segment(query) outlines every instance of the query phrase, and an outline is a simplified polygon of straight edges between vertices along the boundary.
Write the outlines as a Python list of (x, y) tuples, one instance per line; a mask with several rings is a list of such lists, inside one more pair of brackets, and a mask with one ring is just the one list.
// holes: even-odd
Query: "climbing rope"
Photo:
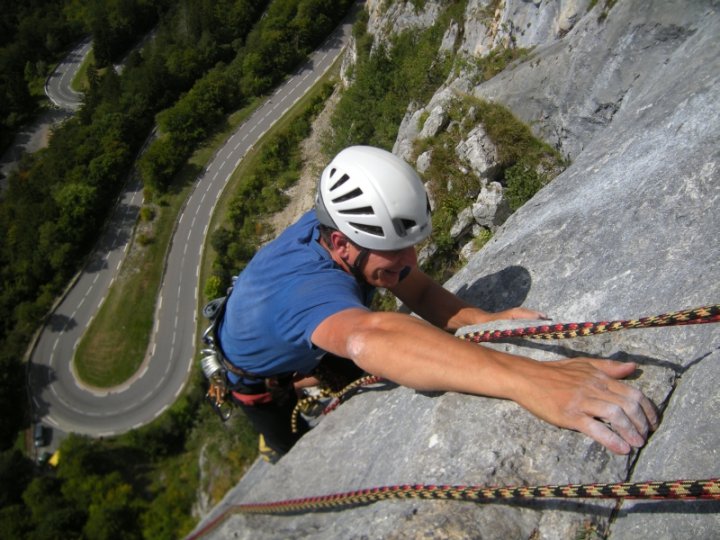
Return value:
[[(720, 321), (720, 303), (638, 319), (592, 322), (569, 323), (535, 326), (505, 330), (492, 330), (472, 332), (459, 336), (460, 339), (477, 343), (489, 342), (515, 338), (549, 339), (565, 339), (589, 336), (621, 330), (709, 323)], [(323, 391), (318, 396), (312, 396), (299, 400), (291, 415), (291, 427), (293, 433), (297, 433), (298, 416), (302, 410), (306, 410), (324, 398), (332, 397), (333, 401), (322, 411), (323, 415), (329, 413), (345, 400), (348, 394), (362, 387), (384, 381), (380, 377), (366, 376), (355, 381), (337, 392)]]
[(626, 329), (633, 329), (679, 325), (700, 324), (720, 321), (720, 303), (686, 310), (667, 313), (655, 316), (636, 319), (596, 322), (589, 322), (543, 325), (507, 330), (493, 330), (473, 332), (460, 336), (460, 339), (471, 341), (476, 343), (496, 341), (504, 339), (521, 337), (537, 339), (562, 339), (582, 337)]
[(720, 478), (712, 479), (634, 482), (498, 487), (414, 484), (377, 487), (319, 496), (268, 502), (237, 504), (230, 507), (188, 538), (195, 539), (201, 537), (236, 513), (268, 514), (280, 514), (337, 509), (395, 499), (451, 500), (481, 503), (511, 501), (543, 498), (604, 499), (655, 499), (720, 500)]
[(283, 513), (333, 509), (357, 505), (368, 504), (391, 499), (416, 499), (449, 500), (476, 502), (546, 498), (654, 499), (720, 499), (720, 478), (701, 480), (689, 480), (579, 484), (506, 487), (496, 487), (416, 484), (377, 487), (327, 495), (262, 503), (253, 503), (238, 505), (243, 513)]
[[(231, 506), (189, 537), (192, 540), (202, 537), (233, 515), (240, 513), (282, 514), (344, 508), (392, 499), (425, 499), (465, 501), (478, 503), (549, 498), (638, 499), (720, 500), (720, 478), (711, 479), (528, 486), (485, 487), (479, 486), (411, 484), (376, 487), (312, 497), (267, 502), (239, 504)], [(587, 336), (625, 329), (720, 322), (720, 304), (716, 304), (644, 318), (629, 320), (542, 325), (511, 330), (495, 330), (469, 333), (458, 337), (477, 343), (520, 337), (540, 339), (561, 339)], [(334, 397), (334, 401), (324, 409), (323, 414), (337, 407), (348, 393), (361, 387), (383, 381), (380, 377), (366, 376), (355, 381), (338, 392), (323, 394)], [(320, 397), (311, 397), (299, 402), (307, 405), (318, 401)], [(293, 413), (293, 427), (296, 428), (297, 406)]]
[(335, 393), (328, 389), (322, 389), (317, 395), (309, 396), (298, 401), (291, 415), (291, 428), (293, 433), (298, 433), (298, 417), (301, 412), (308, 410), (323, 399), (329, 397), (334, 399), (321, 411), (323, 415), (327, 414), (339, 406), (349, 393), (359, 388), (384, 381), (380, 377), (370, 375), (359, 378)]

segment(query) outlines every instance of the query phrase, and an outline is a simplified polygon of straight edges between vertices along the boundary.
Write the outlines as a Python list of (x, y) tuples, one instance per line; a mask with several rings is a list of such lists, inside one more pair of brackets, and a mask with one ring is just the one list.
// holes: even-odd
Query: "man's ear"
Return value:
[(338, 231), (333, 231), (330, 235), (330, 245), (331, 249), (337, 250), (341, 255), (345, 254), (350, 244), (349, 240), (342, 232)]

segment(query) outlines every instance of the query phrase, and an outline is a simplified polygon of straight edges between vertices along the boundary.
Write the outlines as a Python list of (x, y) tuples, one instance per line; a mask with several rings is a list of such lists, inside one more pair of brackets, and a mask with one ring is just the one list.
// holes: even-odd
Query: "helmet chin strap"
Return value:
[(370, 250), (366, 248), (358, 246), (359, 250), (360, 250), (354, 262), (350, 267), (351, 272), (358, 281), (362, 283), (367, 283), (367, 280), (362, 271), (362, 267), (363, 267), (369, 255)]
[[(358, 246), (360, 250), (352, 266), (349, 266), (352, 273), (358, 282), (365, 284), (370, 285), (362, 271), (362, 269), (368, 257), (370, 251), (369, 249)], [(399, 278), (401, 282), (408, 275), (411, 270), (411, 267), (407, 266), (401, 270)]]

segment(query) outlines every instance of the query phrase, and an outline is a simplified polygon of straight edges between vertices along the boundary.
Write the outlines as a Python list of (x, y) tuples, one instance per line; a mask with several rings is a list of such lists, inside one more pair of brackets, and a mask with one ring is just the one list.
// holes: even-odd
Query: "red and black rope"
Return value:
[(633, 329), (709, 323), (720, 321), (720, 304), (711, 305), (636, 319), (608, 321), (555, 324), (549, 324), (506, 330), (492, 330), (473, 332), (462, 335), (460, 339), (471, 341), (476, 343), (497, 341), (512, 338), (553, 339), (564, 339), (582, 337), (627, 329)]

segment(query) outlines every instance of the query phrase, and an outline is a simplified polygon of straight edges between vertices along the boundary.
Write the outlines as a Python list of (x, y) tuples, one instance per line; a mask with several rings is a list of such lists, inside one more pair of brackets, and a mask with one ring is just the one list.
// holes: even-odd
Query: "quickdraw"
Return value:
[[(465, 501), (478, 503), (545, 498), (639, 499), (720, 500), (720, 478), (709, 479), (553, 485), (489, 487), (481, 486), (412, 484), (376, 487), (312, 497), (266, 502), (239, 504), (231, 506), (189, 537), (193, 539), (199, 538), (218, 526), (232, 515), (240, 513), (273, 514), (297, 513), (342, 508), (392, 499), (431, 499)], [(676, 325), (700, 324), (720, 321), (720, 304), (707, 306), (638, 319), (606, 322), (593, 322), (544, 325), (508, 330), (499, 330), (467, 333), (459, 338), (478, 343), (520, 337), (539, 339), (563, 339), (594, 335), (624, 329), (658, 327)], [(368, 376), (359, 379), (338, 392), (330, 394), (335, 400), (322, 411), (326, 413), (337, 407), (348, 393), (361, 387), (383, 381), (380, 377)], [(299, 401), (304, 405), (318, 401), (318, 396)], [(294, 423), (299, 408), (293, 411)]]

